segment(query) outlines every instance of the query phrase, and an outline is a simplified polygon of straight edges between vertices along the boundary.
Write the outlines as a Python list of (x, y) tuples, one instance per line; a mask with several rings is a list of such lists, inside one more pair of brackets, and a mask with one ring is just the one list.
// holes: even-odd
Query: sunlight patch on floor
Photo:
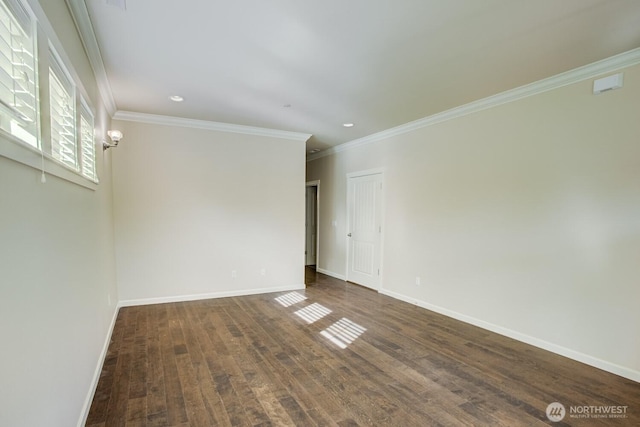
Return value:
[(366, 331), (366, 328), (359, 325), (346, 318), (342, 318), (321, 332), (321, 335), (328, 339), (341, 348), (344, 349), (350, 344), (356, 340), (360, 335)]
[(311, 324), (321, 319), (332, 312), (331, 310), (318, 303), (314, 303), (310, 305), (299, 310), (293, 313), (300, 317), (308, 323)]
[(283, 306), (288, 307), (303, 301), (307, 299), (307, 297), (295, 291), (288, 293), (274, 299)]

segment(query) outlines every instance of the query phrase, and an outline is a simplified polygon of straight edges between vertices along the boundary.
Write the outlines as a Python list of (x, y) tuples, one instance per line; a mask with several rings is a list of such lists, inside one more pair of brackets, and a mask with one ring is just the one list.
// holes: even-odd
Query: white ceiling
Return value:
[[(566, 71), (640, 46), (640, 0), (235, 0), (126, 0), (126, 11), (103, 0), (85, 0), (117, 109), (314, 134), (306, 146), (322, 149), (359, 138)], [(178, 104), (167, 99), (177, 93), (186, 99)], [(356, 123), (351, 129), (342, 127), (345, 122)]]

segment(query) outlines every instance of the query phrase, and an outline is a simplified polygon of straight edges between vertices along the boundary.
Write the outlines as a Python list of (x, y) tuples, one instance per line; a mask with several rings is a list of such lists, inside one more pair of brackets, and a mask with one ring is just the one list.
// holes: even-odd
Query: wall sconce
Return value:
[(108, 148), (112, 148), (117, 147), (119, 142), (122, 138), (123, 137), (123, 133), (121, 131), (117, 130), (109, 130), (107, 133), (112, 142), (111, 144), (106, 142), (107, 141), (103, 141), (103, 150), (107, 150)]

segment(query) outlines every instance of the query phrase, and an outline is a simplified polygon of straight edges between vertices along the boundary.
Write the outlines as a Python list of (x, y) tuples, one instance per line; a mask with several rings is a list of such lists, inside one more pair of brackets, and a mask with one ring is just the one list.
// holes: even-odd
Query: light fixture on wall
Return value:
[(117, 147), (119, 142), (122, 138), (123, 137), (123, 133), (121, 131), (117, 130), (109, 130), (107, 133), (112, 142), (113, 143), (108, 143), (105, 141), (103, 141), (103, 150), (107, 150), (109, 148)]

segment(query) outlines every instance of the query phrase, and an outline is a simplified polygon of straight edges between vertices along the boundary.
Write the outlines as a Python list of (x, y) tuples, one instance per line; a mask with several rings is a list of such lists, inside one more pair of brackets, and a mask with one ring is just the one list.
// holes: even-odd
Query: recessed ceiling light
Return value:
[(349, 128), (354, 126), (354, 123), (344, 123), (343, 126)]
[(169, 99), (174, 102), (180, 102), (184, 101), (184, 98), (182, 96), (176, 95), (171, 95), (173, 96), (169, 96)]

